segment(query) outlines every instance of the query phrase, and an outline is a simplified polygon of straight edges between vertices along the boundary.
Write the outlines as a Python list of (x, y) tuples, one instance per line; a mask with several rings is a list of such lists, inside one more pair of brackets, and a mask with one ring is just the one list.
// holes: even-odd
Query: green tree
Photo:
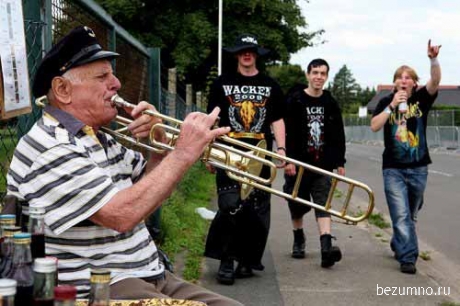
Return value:
[(363, 90), (359, 90), (357, 94), (357, 102), (358, 102), (360, 106), (366, 106), (370, 101), (376, 94), (376, 90), (375, 88), (371, 88), (367, 87)]
[[(201, 89), (211, 68), (217, 66), (218, 30), (218, 0), (204, 1), (180, 0), (176, 1), (144, 0), (96, 0), (123, 27), (147, 46), (158, 47), (162, 49), (162, 64), (166, 67), (176, 67), (180, 76), (188, 81), (193, 83)], [(292, 0), (224, 0), (223, 5), (223, 46), (232, 46), (236, 36), (242, 33), (252, 33), (257, 35), (261, 43), (273, 52), (265, 59), (271, 63), (277, 62), (288, 63), (291, 54), (311, 45), (320, 37), (323, 31), (308, 32), (306, 22), (296, 1)]]
[(357, 97), (359, 92), (361, 91), (361, 87), (357, 84), (351, 72), (345, 64), (337, 73), (334, 77), (332, 83), (330, 83), (328, 88), (332, 94), (338, 102), (343, 112), (348, 112), (352, 109), (358, 108), (355, 104), (359, 103)]
[(267, 67), (267, 71), (270, 76), (277, 80), (285, 94), (288, 90), (295, 85), (301, 83), (306, 83), (305, 73), (302, 69), (300, 65), (293, 65), (287, 64), (289, 65), (275, 65)]

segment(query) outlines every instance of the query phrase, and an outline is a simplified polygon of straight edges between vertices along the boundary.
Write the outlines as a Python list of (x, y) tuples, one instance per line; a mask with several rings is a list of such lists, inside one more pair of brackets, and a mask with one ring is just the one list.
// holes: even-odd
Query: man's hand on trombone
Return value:
[[(285, 168), (287, 164), (286, 161), (279, 159), (281, 160), (277, 160), (280, 162), (276, 164), (277, 169), (278, 168)], [(286, 153), (284, 148), (279, 148), (276, 153), (281, 156), (286, 157)]]
[(285, 174), (288, 176), (295, 176), (296, 174), (296, 168), (294, 164), (287, 164), (284, 169), (285, 170)]
[(344, 167), (338, 167), (337, 169), (337, 173), (340, 175), (345, 176), (345, 174), (346, 172)]
[(216, 138), (230, 132), (230, 127), (223, 127), (213, 128), (214, 124), (217, 120), (220, 109), (217, 107), (208, 115), (198, 112), (194, 112), (187, 115), (181, 127), (181, 130), (175, 147), (175, 151), (182, 153), (182, 157), (192, 163), (199, 159), (206, 147)]
[[(134, 137), (139, 138), (147, 138), (149, 137), (152, 126), (163, 122), (160, 118), (144, 113), (145, 109), (146, 110), (157, 112), (154, 106), (145, 101), (142, 101), (133, 108), (124, 108), (134, 119), (128, 126), (128, 128)], [(157, 141), (162, 142), (166, 142), (165, 132), (161, 129), (157, 129), (154, 136)]]

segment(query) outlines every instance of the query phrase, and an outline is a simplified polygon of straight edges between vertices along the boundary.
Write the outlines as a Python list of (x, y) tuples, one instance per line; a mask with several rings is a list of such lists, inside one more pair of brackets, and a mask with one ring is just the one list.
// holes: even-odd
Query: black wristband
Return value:
[(391, 111), (393, 112), (395, 109), (391, 104), (391, 102), (388, 106)]
[(282, 150), (286, 152), (286, 148), (282, 147), (277, 147), (277, 150)]

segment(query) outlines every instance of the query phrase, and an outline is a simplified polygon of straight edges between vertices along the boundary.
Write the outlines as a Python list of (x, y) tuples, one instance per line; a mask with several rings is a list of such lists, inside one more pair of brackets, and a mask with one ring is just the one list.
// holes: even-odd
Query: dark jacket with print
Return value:
[(287, 107), (285, 119), (287, 137), (286, 138), (287, 155), (292, 158), (321, 168), (330, 171), (339, 167), (343, 167), (346, 161), (345, 156), (346, 149), (344, 127), (341, 112), (337, 102), (326, 89), (320, 97), (312, 97), (306, 94), (304, 90), (307, 86), (305, 85), (297, 85), (290, 89), (287, 95)]

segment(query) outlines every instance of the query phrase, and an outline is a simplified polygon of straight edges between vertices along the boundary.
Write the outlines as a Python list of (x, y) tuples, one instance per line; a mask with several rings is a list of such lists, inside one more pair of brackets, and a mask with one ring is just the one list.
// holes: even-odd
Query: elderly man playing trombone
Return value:
[[(117, 111), (111, 99), (121, 87), (120, 81), (114, 76), (110, 60), (117, 57), (117, 53), (102, 50), (93, 31), (87, 27), (79, 26), (64, 37), (48, 52), (37, 71), (33, 87), (34, 97), (46, 96), (48, 101), (42, 116), (18, 144), (8, 174), (8, 193), (28, 203), (31, 207), (43, 207), (46, 211), (45, 220), (46, 254), (58, 258), (59, 283), (77, 286), (79, 297), (87, 297), (90, 286), (90, 269), (108, 269), (111, 273), (111, 299), (167, 298), (167, 297), (200, 301), (210, 305), (241, 305), (240, 303), (184, 281), (165, 270), (159, 259), (157, 249), (142, 219), (156, 210), (171, 193), (184, 174), (200, 156), (205, 148), (214, 138), (229, 132), (227, 127), (211, 129), (219, 113), (217, 108), (210, 114), (190, 113), (184, 121), (174, 151), (165, 156), (152, 154), (148, 161), (139, 153), (125, 147), (100, 129), (116, 117)], [(160, 121), (142, 111), (155, 108), (146, 102), (141, 102), (129, 111), (134, 120), (128, 127), (133, 136), (140, 138), (147, 137), (152, 125)]]

